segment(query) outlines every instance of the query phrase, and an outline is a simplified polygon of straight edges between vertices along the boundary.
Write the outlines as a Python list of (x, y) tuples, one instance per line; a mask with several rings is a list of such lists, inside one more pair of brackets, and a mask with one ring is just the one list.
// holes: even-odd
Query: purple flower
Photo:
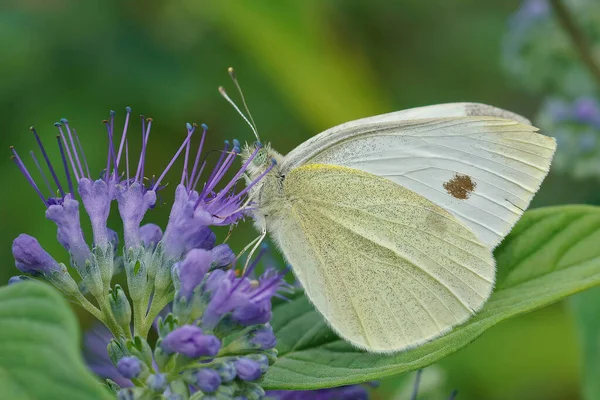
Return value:
[(272, 316), (270, 299), (255, 301), (249, 300), (247, 304), (243, 304), (235, 308), (232, 314), (233, 319), (241, 324), (246, 326), (258, 324), (263, 324), (269, 321)]
[(88, 365), (93, 372), (100, 377), (106, 379), (110, 379), (117, 383), (120, 387), (129, 387), (133, 386), (132, 382), (120, 374), (118, 370), (111, 361), (107, 352), (107, 346), (112, 337), (112, 335), (108, 329), (102, 325), (98, 324), (92, 329), (85, 333), (83, 340), (84, 348), (84, 357)]
[(574, 120), (577, 121), (593, 125), (600, 127), (600, 105), (596, 99), (588, 97), (583, 97), (576, 100), (573, 105), (572, 115)]
[(90, 217), (94, 238), (95, 245), (100, 246), (106, 246), (110, 240), (108, 229), (106, 224), (110, 210), (110, 206), (114, 193), (114, 185), (112, 180), (107, 182), (102, 179), (94, 181), (87, 178), (81, 178), (78, 182), (78, 192), (82, 200), (87, 213)]
[(137, 181), (130, 185), (126, 184), (118, 185), (116, 196), (119, 210), (124, 227), (124, 239), (126, 248), (134, 248), (142, 244), (140, 233), (140, 224), (145, 214), (154, 204), (156, 200), (156, 192), (153, 190), (147, 190)]
[[(115, 127), (115, 112), (111, 110), (109, 119), (104, 121), (108, 142), (105, 168), (98, 179), (93, 179), (77, 133), (65, 118), (55, 124), (58, 131), (57, 141), (64, 178), (59, 178), (58, 168), (53, 165), (35, 128), (31, 129), (45, 163), (40, 163), (34, 152), (29, 153), (43, 184), (39, 186), (15, 149), (11, 147), (12, 159), (46, 207), (46, 217), (56, 223), (58, 240), (69, 251), (73, 265), (81, 276), (87, 289), (95, 296), (107, 291), (114, 268), (110, 254), (103, 251), (109, 243), (117, 245), (116, 234), (106, 226), (112, 201), (116, 200), (124, 228), (125, 266), (128, 278), (137, 280), (131, 284), (136, 296), (142, 296), (142, 291), (156, 279), (157, 294), (169, 288), (168, 273), (174, 263), (179, 261), (192, 249), (213, 249), (217, 237), (210, 229), (210, 225), (226, 225), (234, 223), (251, 209), (247, 205), (247, 192), (258, 180), (251, 182), (243, 190), (236, 190), (238, 181), (242, 179), (251, 159), (247, 160), (241, 168), (237, 168), (232, 179), (225, 179), (239, 155), (239, 144), (232, 150), (226, 145), (213, 169), (207, 168), (202, 153), (207, 127), (202, 124), (202, 136), (194, 158), (190, 154), (192, 137), (197, 129), (196, 125), (186, 124), (187, 135), (159, 177), (148, 182), (144, 177), (146, 158), (153, 120), (141, 117), (141, 152), (131, 164), (128, 143), (128, 132), (131, 110), (128, 106), (122, 133), (118, 139)], [(148, 210), (154, 206), (161, 183), (180, 155), (184, 155), (184, 165), (171, 213), (164, 235), (158, 226), (151, 224), (139, 226)], [(78, 195), (91, 221), (93, 236), (93, 250), (86, 242), (81, 228)], [(221, 266), (233, 259), (233, 253), (225, 246), (219, 246), (211, 263)], [(162, 241), (160, 256), (150, 264), (144, 252), (152, 251)], [(200, 192), (196, 190), (204, 173), (205, 179)], [(164, 260), (165, 267), (156, 266)], [(48, 269), (57, 263), (50, 263)]]
[(210, 300), (205, 310), (202, 318), (203, 326), (209, 329), (214, 328), (224, 315), (230, 313), (234, 321), (244, 325), (264, 324), (269, 321), (272, 315), (271, 310), (271, 300), (280, 289), (288, 286), (283, 279), (286, 271), (280, 273), (269, 267), (258, 280), (250, 280), (250, 275), (265, 253), (267, 248), (263, 248), (257, 257), (249, 266), (246, 275), (238, 278), (233, 270), (226, 271), (216, 270), (211, 273), (205, 284), (205, 291), (210, 294)]
[(140, 227), (139, 232), (139, 236), (145, 247), (153, 247), (160, 242), (163, 233), (161, 228), (157, 225), (152, 223), (148, 223)]
[(119, 360), (117, 364), (117, 369), (121, 375), (127, 379), (133, 379), (138, 377), (141, 372), (142, 366), (140, 361), (138, 358), (129, 356), (131, 357), (124, 357)]
[(181, 287), (179, 291), (179, 296), (189, 299), (191, 296), (194, 290), (203, 280), (210, 267), (213, 256), (210, 251), (199, 249), (194, 249), (189, 251), (183, 261), (179, 262), (179, 278), (181, 282)]
[(204, 393), (211, 393), (216, 391), (221, 384), (221, 379), (219, 373), (213, 369), (207, 368), (203, 368), (198, 371), (195, 375), (196, 381), (195, 385)]
[(369, 397), (367, 389), (360, 385), (353, 385), (347, 386), (315, 390), (297, 391), (266, 391), (267, 397), (278, 400), (341, 400), (367, 400)]
[(237, 376), (242, 380), (247, 381), (254, 381), (260, 378), (262, 374), (261, 369), (261, 365), (255, 361), (245, 357), (242, 357), (235, 362), (235, 367), (237, 372)]
[(275, 347), (277, 342), (271, 326), (264, 326), (251, 333), (249, 340), (250, 344), (262, 350), (270, 349)]
[(210, 335), (204, 335), (202, 329), (193, 325), (184, 325), (168, 334), (163, 340), (161, 345), (167, 354), (177, 353), (182, 354), (190, 358), (207, 357), (213, 357), (217, 355), (220, 349), (221, 345), (220, 341), (214, 336)]
[(46, 212), (46, 217), (54, 222), (57, 227), (57, 239), (71, 255), (76, 267), (80, 268), (86, 265), (86, 261), (91, 260), (91, 252), (84, 239), (80, 224), (79, 211), (79, 205), (78, 201), (74, 200), (72, 194), (67, 194), (63, 199), (61, 204), (54, 204), (49, 206)]
[(222, 244), (217, 246), (212, 249), (212, 265), (216, 267), (224, 267), (233, 263), (236, 259), (235, 255), (231, 249), (228, 244)]
[(12, 250), (16, 266), (21, 272), (36, 276), (39, 275), (45, 275), (57, 272), (62, 271), (61, 266), (44, 250), (36, 239), (26, 234), (21, 234), (13, 241)]

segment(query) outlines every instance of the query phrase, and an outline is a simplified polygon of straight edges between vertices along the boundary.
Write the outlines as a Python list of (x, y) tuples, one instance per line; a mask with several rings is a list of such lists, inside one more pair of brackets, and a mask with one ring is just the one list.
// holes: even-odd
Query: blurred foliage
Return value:
[[(215, 88), (223, 83), (233, 92), (225, 70), (234, 65), (263, 138), (284, 153), (319, 131), (348, 120), (414, 106), (453, 101), (478, 101), (504, 107), (531, 117), (543, 99), (520, 91), (524, 84), (502, 70), (502, 38), (509, 26), (506, 19), (519, 7), (519, 0), (433, 0), (426, 2), (392, 2), (385, 0), (230, 1), (86, 0), (4, 0), (0, 5), (0, 38), (3, 55), (0, 65), (0, 117), (3, 123), (2, 146), (14, 145), (24, 153), (35, 145), (27, 127), (34, 123), (48, 144), (55, 138), (54, 121), (66, 116), (78, 130), (89, 161), (99, 172), (105, 163), (106, 143), (104, 127), (100, 122), (114, 108), (122, 116), (125, 105), (154, 118), (147, 173), (160, 173), (182, 140), (187, 120), (209, 125), (208, 148), (219, 148), (226, 137), (252, 141), (251, 132), (219, 96)], [(516, 398), (557, 400), (577, 398), (578, 365), (577, 344), (572, 325), (561, 304), (500, 325), (467, 348), (442, 362), (448, 388), (459, 390), (459, 400)], [(43, 218), (43, 206), (9, 159), (9, 151), (0, 163), (5, 183), (0, 209), (2, 232), (0, 256), (6, 264), (0, 273), (2, 282), (15, 273), (9, 243), (22, 231), (37, 237), (49, 252), (65, 259), (67, 255), (56, 242), (54, 225)], [(596, 181), (575, 181), (566, 171), (550, 176), (535, 200), (535, 205), (600, 201)], [(406, 376), (385, 381), (375, 395), (382, 399), (398, 398)], [(250, 224), (242, 224), (232, 237), (236, 249), (255, 235)], [(157, 207), (149, 218), (164, 225), (169, 207)], [(172, 198), (173, 184), (161, 193), (165, 202)], [(118, 218), (113, 218), (112, 227), (119, 231)]]

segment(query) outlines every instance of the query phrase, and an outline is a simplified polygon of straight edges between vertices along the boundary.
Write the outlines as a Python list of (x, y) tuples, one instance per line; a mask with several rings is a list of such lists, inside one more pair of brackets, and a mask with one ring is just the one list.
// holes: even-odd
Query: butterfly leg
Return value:
[(254, 253), (260, 245), (265, 238), (267, 233), (267, 232), (266, 228), (262, 230), (260, 235), (255, 239), (247, 246), (244, 249), (240, 255), (247, 250), (250, 246), (254, 245), (251, 250), (247, 257), (242, 273), (243, 276), (245, 274), (251, 259)]

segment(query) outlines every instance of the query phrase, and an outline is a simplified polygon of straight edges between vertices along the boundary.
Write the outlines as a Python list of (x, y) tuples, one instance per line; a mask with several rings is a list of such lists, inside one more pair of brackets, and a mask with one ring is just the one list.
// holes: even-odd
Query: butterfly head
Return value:
[(263, 145), (257, 141), (252, 144), (246, 143), (241, 152), (242, 160), (244, 164), (249, 163), (246, 170), (251, 180), (257, 179), (260, 175), (264, 175), (272, 171), (276, 172), (278, 170), (278, 166), (283, 160), (283, 156), (271, 147), (270, 143)]

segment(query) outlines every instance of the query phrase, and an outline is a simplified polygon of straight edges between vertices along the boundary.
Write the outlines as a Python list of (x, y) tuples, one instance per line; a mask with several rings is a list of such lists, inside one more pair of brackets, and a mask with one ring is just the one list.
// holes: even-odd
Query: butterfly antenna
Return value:
[(246, 102), (245, 97), (242, 90), (240, 85), (236, 77), (235, 71), (234, 71), (233, 67), (229, 67), (228, 70), (229, 75), (237, 89), (240, 96), (241, 97), (244, 108), (247, 114), (249, 119), (253, 126), (255, 131), (258, 132), (257, 126), (251, 114)]
[[(239, 108), (227, 94), (225, 90), (221, 85), (218, 89), (221, 96), (231, 104), (238, 113), (250, 127), (259, 143), (261, 142), (257, 131), (255, 127)], [(244, 104), (245, 106), (245, 101)]]

